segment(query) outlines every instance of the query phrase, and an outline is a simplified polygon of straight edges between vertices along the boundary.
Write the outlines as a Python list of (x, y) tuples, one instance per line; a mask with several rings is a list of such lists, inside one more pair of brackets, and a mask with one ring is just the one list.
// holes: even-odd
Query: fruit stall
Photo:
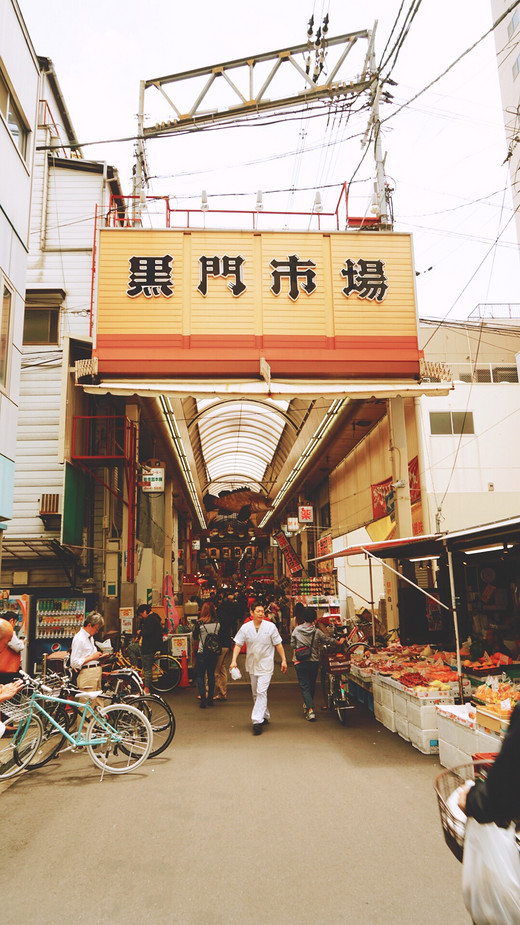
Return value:
[(509, 720), (509, 715), (520, 694), (520, 686), (504, 672), (504, 668), (511, 669), (519, 665), (506, 656), (496, 657), (483, 656), (481, 660), (467, 666), (468, 670), (485, 673), (488, 658), (490, 670), (498, 673), (481, 677), (476, 687), (472, 678), (464, 676), (462, 682), (464, 703), (460, 702), (460, 687), (456, 667), (457, 660), (453, 652), (434, 651), (430, 646), (408, 646), (393, 645), (375, 652), (353, 655), (349, 674), (349, 693), (352, 698), (372, 709), (377, 720), (425, 754), (440, 754), (440, 762), (445, 766), (464, 763), (477, 753), (496, 753)]

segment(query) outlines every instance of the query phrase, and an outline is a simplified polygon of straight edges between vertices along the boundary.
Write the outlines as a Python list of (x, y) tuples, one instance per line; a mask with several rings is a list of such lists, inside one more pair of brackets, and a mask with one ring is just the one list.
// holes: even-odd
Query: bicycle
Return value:
[[(128, 695), (117, 682), (114, 689), (105, 689), (99, 699), (108, 700), (109, 703), (127, 703), (139, 709), (147, 718), (152, 728), (153, 739), (148, 758), (156, 757), (168, 747), (175, 735), (176, 725), (174, 714), (170, 707), (159, 695), (142, 693)], [(52, 674), (45, 677), (45, 685), (47, 692), (68, 700), (71, 705), (74, 701), (75, 707), (70, 706), (66, 709), (62, 704), (49, 704), (48, 712), (58, 719), (60, 726), (70, 730), (79, 719), (79, 705), (73, 698), (83, 693), (71, 684), (69, 677)], [(66, 739), (62, 729), (57, 730), (48, 719), (43, 722), (43, 735), (36, 752), (26, 765), (28, 770), (39, 769), (58, 756), (65, 744)], [(33, 689), (43, 683), (33, 679), (26, 679), (27, 686)]]
[[(7, 701), (2, 705), (2, 711), (19, 723), (11, 740), (3, 745), (0, 740), (0, 779), (10, 778), (27, 766), (38, 750), (43, 738), (43, 725), (41, 719), (53, 726), (63, 738), (67, 740), (71, 749), (84, 748), (95, 765), (105, 772), (120, 774), (135, 770), (146, 760), (151, 748), (153, 733), (148, 719), (134, 705), (112, 703), (105, 707), (94, 709), (90, 701), (94, 697), (98, 697), (102, 692), (80, 692), (82, 696), (90, 698), (81, 705), (73, 700), (52, 695), (46, 685), (41, 684), (33, 689), (30, 696), (17, 702)], [(44, 707), (43, 702), (73, 707), (79, 710), (80, 717), (78, 729), (73, 733)]]
[(330, 644), (325, 645), (322, 651), (322, 656), (325, 660), (326, 679), (325, 690), (328, 710), (336, 713), (337, 717), (342, 725), (346, 725), (348, 712), (355, 708), (348, 698), (348, 691), (345, 685), (347, 681), (344, 676), (350, 669), (350, 656), (348, 652), (343, 651), (341, 644), (337, 641)]
[[(172, 691), (179, 685), (182, 675), (182, 667), (180, 661), (172, 655), (157, 653), (154, 659), (152, 679), (152, 685), (155, 691), (161, 693), (167, 693)], [(128, 669), (136, 672), (142, 681), (142, 671), (132, 663), (121, 647), (121, 648), (111, 655), (107, 664), (112, 664), (113, 668), (118, 669)], [(142, 693), (142, 688), (140, 692), (134, 690), (132, 693)]]

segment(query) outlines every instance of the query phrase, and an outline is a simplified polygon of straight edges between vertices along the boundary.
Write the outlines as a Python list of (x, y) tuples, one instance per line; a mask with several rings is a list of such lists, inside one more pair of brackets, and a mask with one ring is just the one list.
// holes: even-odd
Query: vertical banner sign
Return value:
[[(390, 477), (385, 480), (375, 484), (371, 485), (373, 514), (375, 520), (393, 513), (394, 509), (394, 492), (392, 488), (392, 478)], [(421, 492), (419, 473), (418, 457), (416, 455), (408, 464), (408, 474), (410, 494), (410, 501), (413, 505), (420, 500)]]
[(300, 558), (293, 548), (291, 544), (284, 534), (285, 533), (281, 532), (275, 534), (275, 538), (282, 551), (291, 574), (295, 574), (296, 572), (301, 571), (303, 567)]
[[(317, 557), (319, 557), (332, 554), (333, 548), (332, 535), (330, 534), (319, 538), (316, 545)], [(333, 570), (334, 562), (332, 559), (325, 562), (318, 563), (318, 572), (321, 574), (331, 573)]]

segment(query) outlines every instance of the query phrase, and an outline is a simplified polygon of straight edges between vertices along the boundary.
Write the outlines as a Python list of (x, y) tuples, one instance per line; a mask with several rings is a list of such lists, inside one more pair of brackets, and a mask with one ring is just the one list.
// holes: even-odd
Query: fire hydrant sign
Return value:
[(164, 468), (152, 468), (150, 469), (144, 469), (142, 476), (142, 490), (145, 492), (163, 492), (165, 485), (165, 472)]

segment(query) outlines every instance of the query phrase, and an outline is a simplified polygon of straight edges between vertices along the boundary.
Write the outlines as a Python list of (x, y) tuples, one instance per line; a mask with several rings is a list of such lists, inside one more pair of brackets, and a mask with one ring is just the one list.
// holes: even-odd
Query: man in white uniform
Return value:
[(274, 668), (274, 652), (277, 651), (281, 658), (281, 669), (284, 674), (287, 670), (287, 663), (281, 637), (275, 624), (265, 618), (264, 607), (254, 601), (251, 607), (251, 619), (243, 624), (234, 638), (234, 646), (229, 670), (236, 667), (236, 660), (244, 642), (247, 646), (246, 663), (246, 670), (250, 676), (253, 701), (253, 708), (251, 716), (253, 727), (253, 735), (261, 734), (264, 725), (268, 723), (270, 716), (267, 700), (267, 694)]

